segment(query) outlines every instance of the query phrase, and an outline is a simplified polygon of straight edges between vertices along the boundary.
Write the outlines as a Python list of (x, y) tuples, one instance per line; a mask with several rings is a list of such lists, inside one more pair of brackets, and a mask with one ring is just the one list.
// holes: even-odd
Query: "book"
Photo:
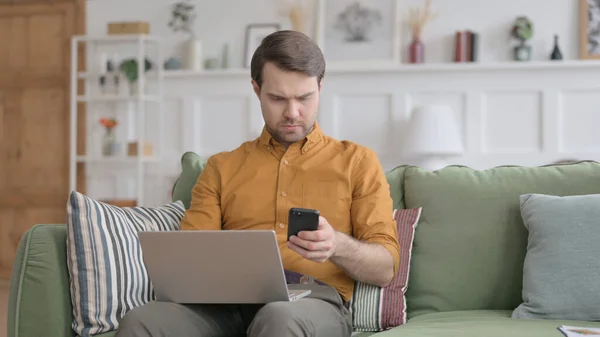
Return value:
[(455, 50), (454, 61), (458, 63), (465, 62), (478, 62), (479, 34), (470, 30), (465, 31), (457, 31), (455, 34)]
[(595, 336), (600, 336), (600, 328), (593, 328), (574, 326), (570, 326), (562, 325), (557, 328), (566, 336), (564, 337), (574, 337)]

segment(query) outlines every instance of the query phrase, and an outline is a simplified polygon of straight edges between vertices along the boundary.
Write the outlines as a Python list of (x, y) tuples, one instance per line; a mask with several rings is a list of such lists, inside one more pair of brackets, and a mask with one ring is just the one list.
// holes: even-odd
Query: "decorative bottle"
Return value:
[(550, 58), (552, 60), (562, 60), (563, 58), (562, 52), (560, 51), (559, 44), (559, 39), (558, 35), (554, 35), (554, 45)]
[(410, 63), (415, 64), (419, 64), (424, 62), (424, 44), (423, 44), (418, 36), (414, 36), (413, 40), (409, 47), (409, 59)]
[(107, 92), (107, 64), (106, 55), (102, 53), (101, 58), (100, 64), (99, 85), (100, 93), (104, 96)]

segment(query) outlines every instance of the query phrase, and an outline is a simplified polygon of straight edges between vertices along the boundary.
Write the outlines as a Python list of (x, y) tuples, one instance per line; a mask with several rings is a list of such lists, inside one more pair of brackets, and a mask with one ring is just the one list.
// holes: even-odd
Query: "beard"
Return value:
[[(278, 142), (286, 146), (296, 142), (300, 141), (306, 137), (312, 130), (314, 125), (314, 122), (307, 126), (301, 123), (293, 121), (288, 121), (283, 123), (279, 124), (274, 128), (267, 125), (267, 129), (273, 138)], [(290, 129), (286, 129), (286, 126), (290, 126), (294, 124), (294, 127)]]

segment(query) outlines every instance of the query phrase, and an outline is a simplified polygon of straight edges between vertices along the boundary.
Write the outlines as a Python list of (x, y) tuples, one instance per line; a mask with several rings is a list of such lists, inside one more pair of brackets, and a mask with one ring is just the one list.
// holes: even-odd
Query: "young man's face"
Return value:
[(320, 92), (322, 85), (317, 83), (316, 77), (311, 77), (299, 72), (284, 71), (271, 63), (266, 63), (263, 70), (263, 81), (261, 89), (253, 80), (254, 90), (260, 101), (264, 120), (268, 130), (275, 139), (286, 147), (292, 143), (302, 140), (312, 129), (316, 120), (319, 103)]

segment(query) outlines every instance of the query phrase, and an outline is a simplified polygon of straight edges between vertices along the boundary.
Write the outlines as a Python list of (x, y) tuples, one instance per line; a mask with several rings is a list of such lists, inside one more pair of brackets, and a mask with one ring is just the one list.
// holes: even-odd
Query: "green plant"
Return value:
[[(138, 71), (138, 66), (137, 59), (131, 58), (132, 59), (127, 59), (121, 62), (119, 68), (122, 73), (123, 73), (130, 83), (133, 83), (137, 81), (139, 76)], [(152, 69), (152, 63), (147, 59), (145, 59), (144, 72), (146, 72)]]
[(533, 34), (533, 24), (529, 18), (522, 16), (516, 19), (512, 29), (511, 35), (515, 38), (519, 40), (523, 43), (528, 40), (532, 38)]

